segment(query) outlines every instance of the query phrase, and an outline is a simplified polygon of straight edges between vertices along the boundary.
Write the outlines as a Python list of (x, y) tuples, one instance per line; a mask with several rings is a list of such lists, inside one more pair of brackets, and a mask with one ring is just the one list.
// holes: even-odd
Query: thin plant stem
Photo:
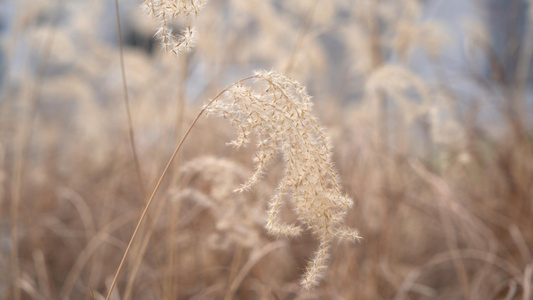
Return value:
[(285, 70), (284, 74), (290, 74), (294, 66), (296, 58), (296, 54), (302, 45), (305, 37), (308, 32), (311, 25), (316, 7), (319, 0), (315, 0), (314, 2), (310, 4), (307, 14), (305, 23), (300, 30), (299, 34), (289, 57)]
[(125, 67), (123, 53), (123, 47), (121, 30), (119, 8), (118, 0), (115, 0), (116, 17), (118, 34), (119, 42), (119, 49), (121, 70), (123, 90), (124, 94), (124, 101), (127, 115), (128, 129), (130, 139), (130, 143), (134, 158), (136, 171), (142, 196), (144, 198), (146, 194), (144, 184), (144, 182), (141, 170), (138, 156), (136, 148), (135, 137), (134, 133), (132, 117), (131, 112), (129, 101), (129, 96), (127, 86)]
[[(195, 125), (206, 109), (220, 97), (224, 93), (230, 88), (228, 87), (223, 90), (218, 94), (206, 105), (202, 109), (195, 118), (185, 133), (183, 137), (175, 149), (169, 160), (166, 165), (156, 185), (153, 190), (149, 199), (143, 211), (130, 240), (116, 272), (113, 280), (105, 300), (109, 300), (112, 292), (116, 284), (121, 271), (128, 254), (140, 228), (155, 197), (155, 196), (161, 185), (163, 180), (166, 176), (171, 165), (192, 129)], [(233, 84), (232, 86), (253, 78), (256, 78), (256, 76), (250, 76), (239, 81)]]
[[(19, 300), (21, 297), (21, 291), (18, 282), (20, 275), (20, 267), (18, 242), (18, 226), (20, 211), (20, 204), (23, 192), (24, 175), (28, 157), (30, 150), (30, 143), (33, 135), (34, 123), (37, 113), (39, 97), (47, 69), (49, 60), (54, 42), (56, 33), (56, 26), (59, 18), (56, 12), (56, 14), (43, 44), (42, 57), (34, 84), (29, 88), (30, 92), (28, 102), (28, 111), (18, 134), (18, 147), (16, 155), (13, 174), (12, 197), (10, 208), (11, 226), (10, 231), (11, 253), (10, 257), (11, 261), (11, 270), (13, 281), (12, 292), (12, 296), (14, 300)], [(56, 5), (58, 10), (62, 1), (58, 0)]]
[(128, 91), (124, 60), (123, 47), (120, 18), (119, 5), (118, 0), (115, 0), (115, 8), (116, 16), (117, 28), (119, 43), (119, 52), (121, 72), (123, 89), (125, 110), (127, 117), (127, 122), (129, 138), (130, 145), (133, 155), (135, 167), (142, 199), (146, 198), (146, 193), (144, 181), (140, 165), (140, 161), (137, 152), (137, 147), (136, 147), (134, 130)]
[[(137, 259), (133, 264), (132, 270), (128, 274), (129, 278), (128, 278), (123, 298), (125, 300), (130, 299), (132, 294), (136, 276), (140, 268), (141, 263), (148, 246), (154, 228), (156, 224), (157, 219), (161, 213), (163, 205), (156, 206), (156, 212), (152, 221), (146, 230), (149, 232), (141, 232), (139, 237), (141, 240), (139, 248), (135, 255), (136, 255)], [(183, 128), (185, 101), (185, 83), (187, 79), (188, 67), (188, 59), (186, 55), (181, 56), (183, 65), (183, 72), (178, 84), (177, 111), (177, 115), (175, 127), (175, 134), (178, 139), (173, 142), (178, 142)], [(169, 276), (168, 284), (169, 294), (167, 298), (174, 299), (173, 292), (172, 276)], [(170, 250), (170, 246), (168, 252), (169, 259), (168, 266), (174, 266), (175, 256)], [(173, 232), (176, 227), (175, 218), (171, 218), (170, 228), (169, 231)], [(177, 181), (177, 175), (169, 181), (173, 184)], [(180, 159), (178, 155), (175, 165), (180, 166)], [(171, 213), (176, 213), (173, 206)]]
[(126, 286), (123, 298), (125, 300), (130, 300), (133, 293), (133, 290), (136, 276), (140, 268), (144, 254), (145, 254), (154, 229), (157, 223), (157, 219), (160, 215), (164, 206), (164, 203), (160, 203), (160, 204), (156, 206), (154, 217), (146, 222), (151, 222), (148, 226), (147, 231), (141, 238), (139, 249), (136, 254), (137, 255), (136, 259), (133, 263), (133, 267), (131, 269), (128, 274), (129, 276)]
[(232, 300), (239, 287), (244, 280), (246, 276), (258, 262), (262, 259), (268, 254), (273, 251), (286, 246), (283, 241), (277, 241), (269, 243), (256, 252), (252, 254), (248, 260), (232, 280), (224, 299), (227, 300)]

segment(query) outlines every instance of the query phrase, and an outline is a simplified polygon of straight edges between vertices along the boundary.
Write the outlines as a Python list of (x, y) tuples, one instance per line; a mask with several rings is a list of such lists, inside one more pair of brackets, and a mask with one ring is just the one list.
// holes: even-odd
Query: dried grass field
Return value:
[(108, 0), (0, 0), (0, 299), (104, 299), (108, 300), (153, 299), (395, 299), (533, 300), (533, 0), (146, 0), (142, 1)]

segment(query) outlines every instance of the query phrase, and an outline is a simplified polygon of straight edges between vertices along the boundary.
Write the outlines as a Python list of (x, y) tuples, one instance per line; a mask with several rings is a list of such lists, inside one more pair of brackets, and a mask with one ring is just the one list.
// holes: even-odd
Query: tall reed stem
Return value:
[[(125, 251), (108, 292), (105, 300), (109, 300), (112, 292), (116, 284), (121, 271), (123, 267), (124, 263), (134, 241), (141, 226), (154, 199), (156, 194), (160, 187), (164, 178), (165, 178), (172, 163), (179, 152), (184, 142), (195, 125), (201, 116), (209, 106), (213, 103), (224, 93), (230, 88), (228, 87), (223, 90), (218, 94), (206, 105), (202, 109), (195, 118), (185, 133), (183, 137), (175, 149), (168, 162), (155, 187), (152, 192), (150, 197), (143, 211), (130, 240)], [(233, 84), (232, 86), (251, 79), (257, 76), (250, 76), (239, 81)]]
[(123, 47), (121, 30), (120, 19), (119, 7), (118, 0), (115, 0), (116, 17), (118, 34), (119, 42), (119, 49), (121, 70), (123, 90), (124, 94), (124, 100), (127, 116), (129, 139), (130, 137), (130, 143), (134, 158), (136, 171), (142, 196), (144, 198), (146, 194), (145, 189), (144, 182), (140, 166), (140, 164), (136, 148), (135, 137), (134, 133), (132, 117), (131, 112), (129, 101), (129, 96), (127, 86), (125, 67), (123, 53)]

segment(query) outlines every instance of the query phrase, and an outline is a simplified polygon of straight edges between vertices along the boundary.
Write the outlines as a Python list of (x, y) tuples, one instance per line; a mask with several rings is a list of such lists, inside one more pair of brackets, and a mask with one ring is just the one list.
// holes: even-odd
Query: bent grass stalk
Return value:
[[(211, 100), (208, 104), (204, 106), (195, 118), (185, 133), (183, 137), (175, 149), (169, 160), (166, 165), (158, 181), (152, 192), (150, 197), (141, 215), (130, 240), (124, 253), (120, 263), (106, 297), (106, 300), (110, 299), (112, 292), (116, 284), (121, 271), (128, 254), (140, 228), (155, 197), (155, 196), (159, 189), (163, 180), (166, 176), (171, 165), (181, 148), (184, 142), (195, 125), (199, 119), (206, 110), (212, 104), (222, 95), (231, 88), (231, 86), (224, 89)], [(233, 86), (256, 77), (257, 76), (251, 76), (238, 81)]]
[[(300, 223), (310, 230), (319, 241), (319, 248), (310, 262), (300, 283), (306, 290), (317, 286), (327, 266), (331, 239), (336, 239), (354, 242), (360, 238), (357, 230), (346, 227), (342, 224), (347, 211), (352, 205), (352, 200), (347, 196), (342, 194), (338, 176), (333, 166), (331, 150), (328, 139), (311, 111), (312, 103), (304, 87), (296, 81), (277, 73), (260, 71), (254, 75), (241, 80), (223, 90), (203, 107), (191, 124), (169, 160), (147, 203), (126, 249), (107, 296), (108, 300), (115, 285), (128, 253), (147, 212), (171, 165), (193, 127), (203, 113), (219, 115), (229, 119), (232, 125), (237, 127), (237, 138), (230, 143), (237, 147), (247, 145), (250, 134), (257, 134), (260, 139), (254, 161), (256, 166), (253, 174), (237, 191), (241, 192), (250, 188), (258, 182), (277, 152), (282, 152), (285, 164), (285, 175), (280, 181), (275, 194), (269, 202), (267, 229), (273, 235), (291, 237), (298, 236), (304, 228), (299, 225), (282, 223), (280, 216), (284, 195), (292, 194), (292, 201)], [(255, 86), (260, 92), (242, 85), (243, 81), (256, 78)], [(226, 91), (229, 96), (216, 102)]]

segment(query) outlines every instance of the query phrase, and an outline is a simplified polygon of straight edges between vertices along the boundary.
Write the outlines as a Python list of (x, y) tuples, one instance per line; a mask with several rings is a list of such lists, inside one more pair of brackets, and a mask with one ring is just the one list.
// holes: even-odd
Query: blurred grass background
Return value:
[[(278, 240), (265, 234), (263, 211), (284, 167), (276, 162), (261, 187), (238, 197), (228, 192), (242, 183), (252, 168), (253, 146), (237, 151), (225, 145), (235, 134), (223, 120), (201, 119), (192, 132), (155, 201), (111, 299), (532, 299), (533, 203), (532, 108), (533, 3), (521, 0), (461, 1), (367, 0), (237, 0), (209, 1), (198, 17), (175, 22), (176, 31), (193, 22), (198, 31), (198, 44), (191, 52), (177, 57), (165, 53), (153, 38), (158, 25), (142, 12), (140, 1), (120, 1), (126, 77), (142, 183), (133, 159), (124, 102), (114, 1), (82, 1), (0, 0), (0, 299), (99, 299), (105, 295), (146, 200), (145, 191), (151, 191), (174, 148), (203, 103), (230, 84), (260, 69), (273, 69), (293, 77), (306, 86), (313, 97), (316, 112), (333, 140), (335, 162), (346, 193), (355, 199), (346, 224), (359, 229), (364, 239), (358, 245), (335, 245), (327, 275), (318, 289), (303, 293), (297, 284), (316, 243), (309, 234), (294, 240)], [(288, 206), (284, 219), (296, 219)], [(232, 218), (222, 212), (226, 209), (236, 215)]]

